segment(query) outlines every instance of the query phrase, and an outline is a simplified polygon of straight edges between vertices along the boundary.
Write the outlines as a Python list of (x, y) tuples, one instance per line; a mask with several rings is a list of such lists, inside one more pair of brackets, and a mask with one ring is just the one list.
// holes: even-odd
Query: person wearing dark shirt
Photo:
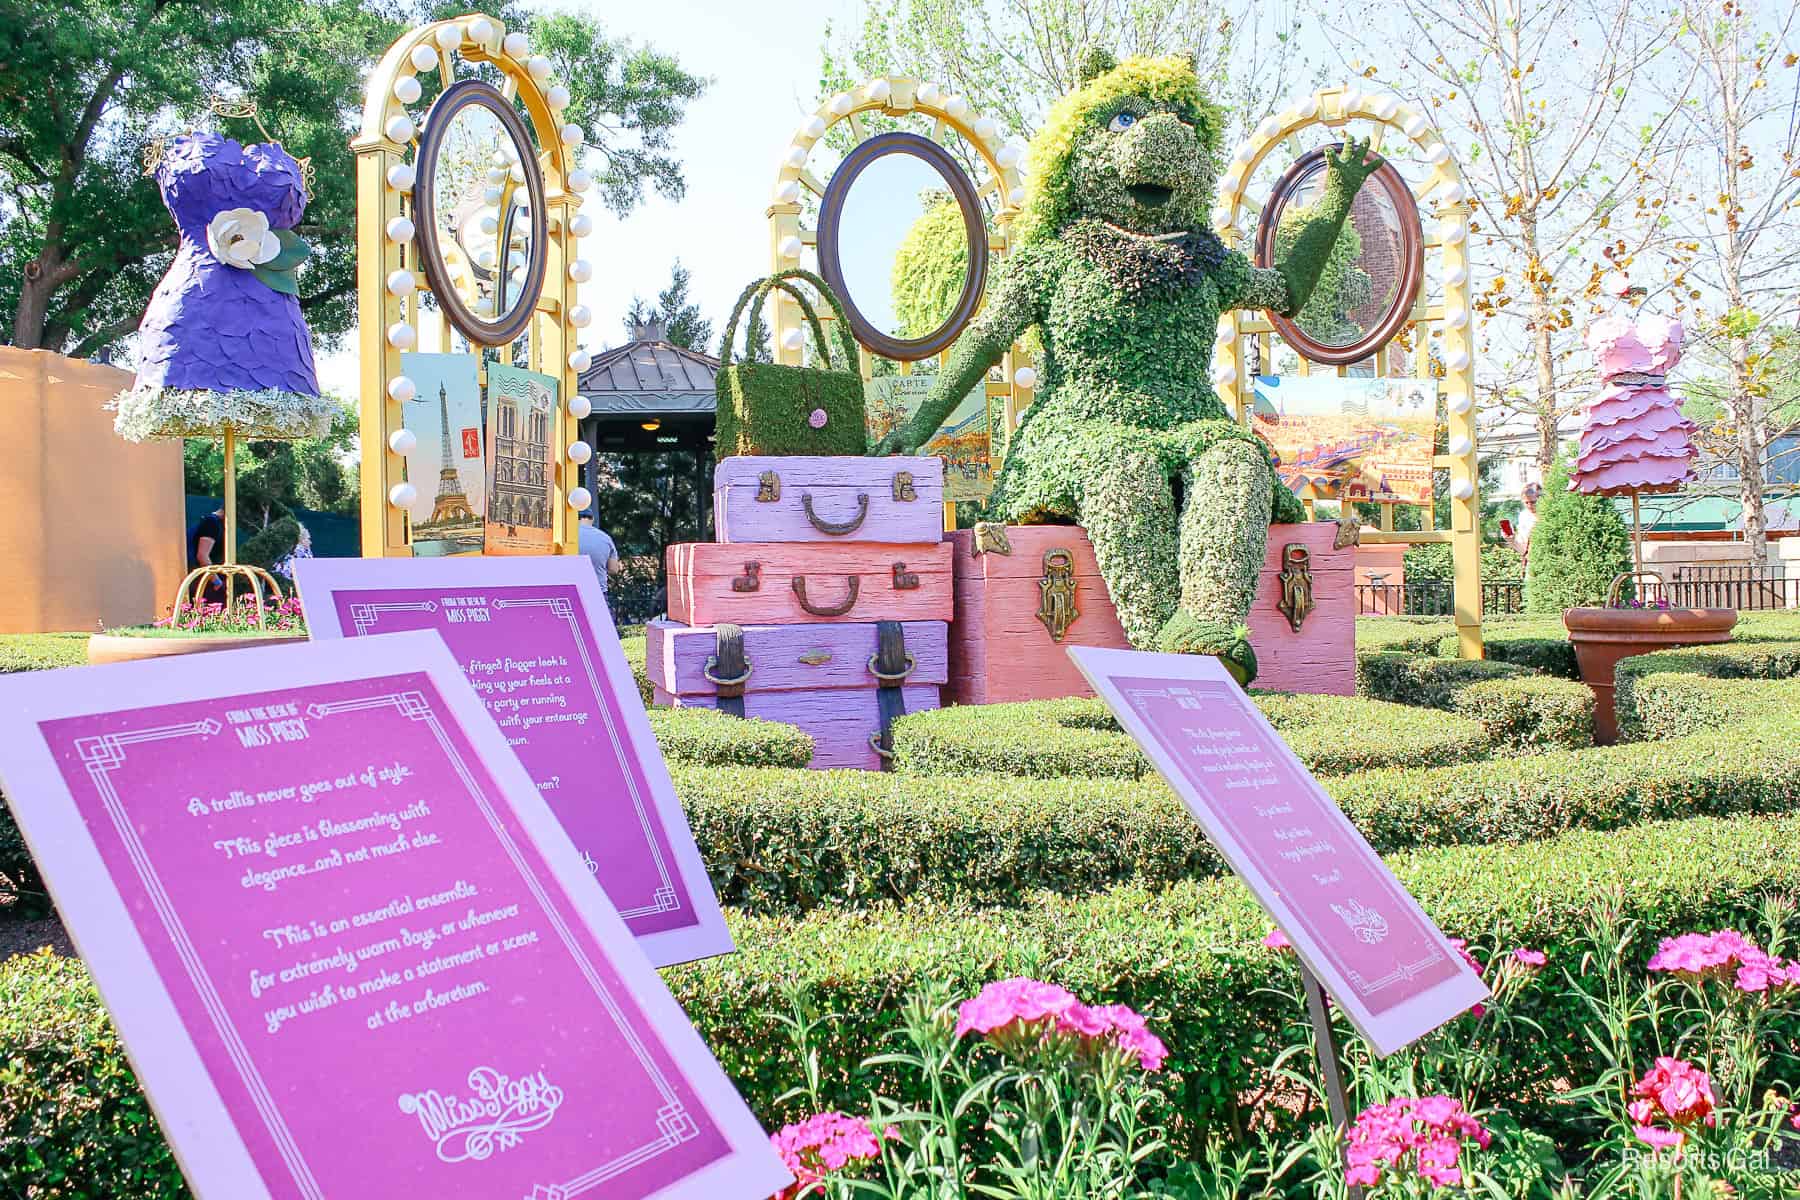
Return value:
[[(210, 565), (218, 565), (224, 561), (225, 535), (222, 508), (199, 519), (188, 531), (187, 542), (189, 571)], [(224, 582), (216, 577), (208, 581), (203, 597), (206, 602), (221, 603), (225, 597)]]

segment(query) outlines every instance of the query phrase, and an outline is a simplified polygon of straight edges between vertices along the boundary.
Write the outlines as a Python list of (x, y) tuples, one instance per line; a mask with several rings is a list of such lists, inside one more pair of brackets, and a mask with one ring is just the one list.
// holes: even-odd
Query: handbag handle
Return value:
[[(763, 324), (761, 302), (771, 291), (779, 289), (795, 299), (811, 329), (817, 353), (827, 366), (835, 370), (854, 371), (858, 360), (857, 347), (843, 306), (830, 287), (818, 275), (800, 268), (789, 268), (751, 283), (740, 295), (730, 315), (720, 356), (723, 365), (731, 365), (738, 323), (746, 307), (750, 307), (751, 313), (746, 332), (746, 361), (750, 346), (755, 344)], [(797, 279), (810, 284), (831, 308), (835, 318), (838, 357), (834, 359), (815, 309), (808, 297), (790, 281)]]

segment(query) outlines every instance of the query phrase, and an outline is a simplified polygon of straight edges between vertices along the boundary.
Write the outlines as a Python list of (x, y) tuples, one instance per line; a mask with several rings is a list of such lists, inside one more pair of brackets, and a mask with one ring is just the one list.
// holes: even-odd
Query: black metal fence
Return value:
[[(1646, 602), (1684, 608), (1730, 608), (1746, 611), (1800, 608), (1800, 574), (1789, 575), (1784, 563), (1758, 569), (1747, 565), (1687, 566), (1664, 572), (1664, 584), (1640, 580), (1635, 591)], [(1371, 582), (1356, 585), (1358, 615), (1447, 616), (1454, 612), (1453, 582), (1441, 579), (1419, 579), (1397, 584)], [(1483, 582), (1483, 613), (1491, 615), (1523, 612), (1523, 585), (1518, 582)]]
[[(1385, 615), (1430, 616), (1451, 615), (1454, 611), (1454, 585), (1449, 579), (1419, 579), (1397, 584), (1379, 583), (1362, 583), (1356, 585), (1358, 615)], [(1523, 611), (1523, 585), (1517, 582), (1484, 582), (1482, 586), (1482, 605), (1485, 614), (1517, 613)]]

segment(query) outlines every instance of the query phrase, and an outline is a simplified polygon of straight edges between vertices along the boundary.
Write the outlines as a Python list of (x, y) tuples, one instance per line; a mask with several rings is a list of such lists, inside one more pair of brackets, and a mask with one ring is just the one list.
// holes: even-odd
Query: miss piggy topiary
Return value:
[(1328, 156), (1327, 186), (1278, 267), (1260, 270), (1222, 244), (1206, 223), (1217, 171), (1222, 111), (1202, 95), (1192, 66), (1177, 58), (1136, 58), (1098, 65), (1085, 85), (1057, 103), (1031, 147), (1033, 165), (1015, 253), (1007, 259), (981, 315), (969, 327), (915, 418), (872, 449), (877, 454), (914, 451), (1029, 326), (1039, 326), (1044, 350), (1037, 395), (1010, 447), (988, 509), (995, 519), (1028, 524), (1074, 519), (1085, 526), (1124, 629), (1135, 647), (1216, 655), (1246, 684), (1257, 670), (1244, 626), (1256, 589), (1270, 523), (1303, 520), (1299, 504), (1278, 479), (1262, 442), (1232, 420), (1210, 384), (1211, 353), (1219, 315), (1232, 307), (1299, 313), (1313, 292), (1360, 186), (1382, 161), (1355, 140)]

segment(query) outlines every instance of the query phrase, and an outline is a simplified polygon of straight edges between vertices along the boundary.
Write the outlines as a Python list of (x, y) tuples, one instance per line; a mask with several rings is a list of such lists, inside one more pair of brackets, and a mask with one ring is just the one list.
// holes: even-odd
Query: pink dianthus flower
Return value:
[[(828, 1176), (842, 1170), (853, 1162), (869, 1161), (879, 1157), (881, 1141), (866, 1119), (837, 1112), (826, 1112), (784, 1127), (771, 1137), (771, 1144), (795, 1178), (795, 1183), (778, 1195), (777, 1200), (795, 1200)], [(880, 1136), (897, 1137), (897, 1132), (889, 1128)]]

